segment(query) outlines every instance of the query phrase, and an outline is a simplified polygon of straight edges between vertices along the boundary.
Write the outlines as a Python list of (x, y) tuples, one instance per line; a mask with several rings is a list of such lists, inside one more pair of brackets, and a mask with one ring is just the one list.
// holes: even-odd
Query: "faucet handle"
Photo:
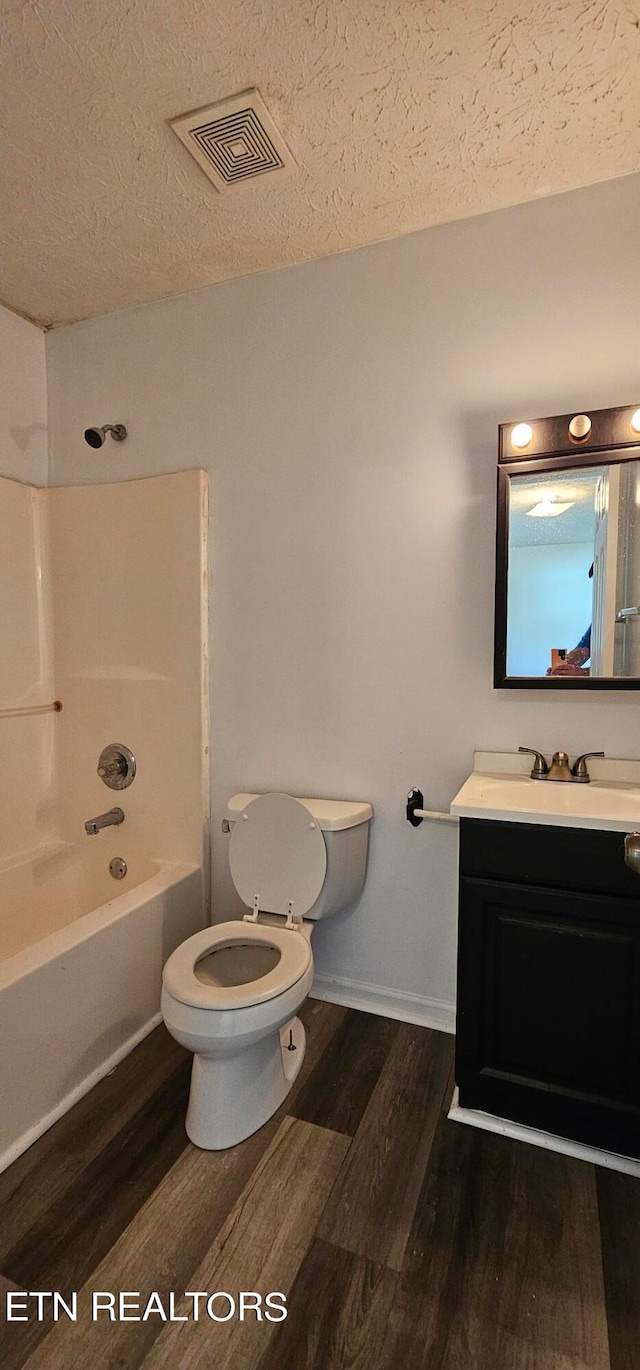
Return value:
[(590, 778), (586, 763), (589, 758), (601, 758), (605, 756), (604, 751), (594, 751), (585, 753), (577, 757), (571, 769), (571, 773), (574, 779), (583, 782), (588, 782)]
[(549, 766), (543, 754), (535, 749), (527, 748), (529, 747), (519, 746), (519, 753), (524, 753), (532, 755), (535, 759), (530, 775), (531, 779), (545, 779), (549, 771)]

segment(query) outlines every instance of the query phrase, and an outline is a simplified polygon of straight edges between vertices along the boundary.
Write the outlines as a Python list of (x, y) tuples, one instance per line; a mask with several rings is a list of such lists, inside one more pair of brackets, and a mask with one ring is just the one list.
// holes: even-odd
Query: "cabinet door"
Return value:
[(636, 901), (461, 877), (456, 1074), (462, 1104), (611, 1149), (640, 1153), (640, 912)]

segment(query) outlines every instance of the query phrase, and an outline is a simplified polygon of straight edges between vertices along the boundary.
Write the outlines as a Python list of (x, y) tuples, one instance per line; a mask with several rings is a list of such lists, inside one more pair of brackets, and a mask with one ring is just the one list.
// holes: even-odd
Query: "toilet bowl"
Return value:
[(213, 925), (192, 936), (171, 955), (164, 968), (161, 1007), (167, 1030), (194, 1055), (186, 1130), (194, 1144), (205, 1149), (225, 1149), (250, 1136), (270, 1118), (288, 1093), (303, 1063), (306, 1032), (296, 1015), (313, 983), (313, 960), (310, 942), (314, 922), (354, 901), (363, 887), (371, 806), (343, 801), (303, 800), (282, 794), (242, 795), (230, 799), (226, 813), (231, 831), (229, 858), (233, 882), (251, 913), (240, 920)]

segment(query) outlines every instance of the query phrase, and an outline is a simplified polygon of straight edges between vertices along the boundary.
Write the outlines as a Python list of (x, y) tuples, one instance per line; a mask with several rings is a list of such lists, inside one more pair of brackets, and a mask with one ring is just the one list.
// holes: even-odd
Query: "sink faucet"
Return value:
[(592, 757), (604, 757), (604, 752), (600, 751), (581, 754), (575, 761), (572, 767), (569, 766), (569, 758), (566, 752), (560, 751), (554, 753), (550, 766), (542, 754), (535, 749), (519, 746), (519, 752), (533, 755), (535, 759), (530, 775), (532, 779), (556, 782), (569, 782), (588, 783), (591, 779), (585, 762)]
[(569, 759), (568, 755), (565, 751), (561, 750), (553, 754), (552, 761), (547, 774), (544, 778), (547, 780), (559, 782), (572, 782), (573, 775), (569, 765)]
[(96, 817), (85, 822), (85, 830), (88, 835), (96, 835), (102, 829), (114, 825), (120, 825), (124, 820), (125, 816), (123, 810), (119, 807), (113, 807), (108, 811)]

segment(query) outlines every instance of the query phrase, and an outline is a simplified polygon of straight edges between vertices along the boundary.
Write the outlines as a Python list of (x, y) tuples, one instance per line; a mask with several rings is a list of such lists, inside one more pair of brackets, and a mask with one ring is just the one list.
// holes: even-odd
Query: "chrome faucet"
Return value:
[(569, 766), (569, 758), (566, 752), (560, 751), (554, 753), (550, 766), (542, 754), (536, 750), (521, 746), (518, 752), (533, 755), (535, 759), (530, 775), (532, 779), (545, 780), (556, 782), (569, 782), (588, 783), (591, 779), (585, 762), (592, 757), (604, 757), (604, 752), (600, 751), (581, 754), (575, 761), (572, 767)]
[(111, 826), (121, 824), (124, 820), (125, 816), (123, 810), (119, 807), (113, 807), (108, 811), (96, 817), (85, 822), (85, 830), (88, 835), (96, 835), (102, 829)]

